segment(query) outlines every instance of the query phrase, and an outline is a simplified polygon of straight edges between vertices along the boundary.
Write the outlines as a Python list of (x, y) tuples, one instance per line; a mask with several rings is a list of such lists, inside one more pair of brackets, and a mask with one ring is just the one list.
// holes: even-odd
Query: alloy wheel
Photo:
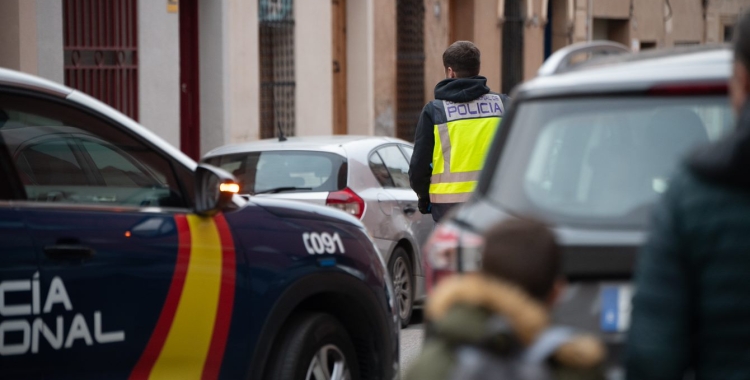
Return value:
[(320, 348), (313, 357), (307, 371), (306, 380), (351, 380), (351, 374), (344, 355), (340, 349), (334, 345), (329, 344)]
[(395, 295), (400, 307), (399, 311), (399, 315), (402, 320), (409, 317), (412, 300), (411, 278), (408, 266), (403, 257), (398, 257), (395, 262), (393, 268), (393, 280)]

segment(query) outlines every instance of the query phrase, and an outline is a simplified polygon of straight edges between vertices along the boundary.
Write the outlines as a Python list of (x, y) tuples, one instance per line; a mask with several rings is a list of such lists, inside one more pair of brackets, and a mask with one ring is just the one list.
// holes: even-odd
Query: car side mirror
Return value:
[(195, 200), (195, 210), (197, 214), (209, 216), (230, 208), (232, 204), (232, 197), (239, 192), (239, 185), (233, 175), (224, 170), (205, 163), (200, 163), (195, 172), (196, 183)]

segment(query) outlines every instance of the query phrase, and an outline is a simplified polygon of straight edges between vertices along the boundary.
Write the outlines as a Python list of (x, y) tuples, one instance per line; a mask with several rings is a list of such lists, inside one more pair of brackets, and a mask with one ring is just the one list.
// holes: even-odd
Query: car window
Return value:
[(411, 162), (411, 158), (413, 154), (413, 147), (408, 145), (401, 145), (402, 150), (404, 153), (406, 157), (407, 161)]
[(382, 187), (395, 187), (393, 180), (386, 167), (380, 155), (376, 152), (370, 155), (369, 161), (369, 165), (372, 172)]
[(253, 152), (213, 157), (206, 160), (209, 164), (217, 166), (233, 174), (240, 183), (240, 192), (250, 194), (265, 192), (290, 191), (337, 191), (346, 187), (347, 166), (346, 161), (342, 156), (332, 153), (304, 151), (267, 151), (265, 152)]
[(182, 185), (177, 181), (173, 166), (168, 159), (116, 126), (70, 106), (23, 96), (0, 94), (0, 110), (10, 117), (0, 127), (0, 135), (12, 158), (29, 200), (34, 201), (144, 207), (148, 206), (171, 207), (186, 207), (190, 202), (183, 196)]
[(488, 196), (516, 212), (536, 214), (561, 222), (604, 223), (639, 226), (646, 224), (649, 207), (669, 187), (670, 179), (680, 163), (693, 148), (719, 139), (733, 129), (733, 116), (725, 96), (704, 96), (706, 97), (577, 99), (536, 101), (520, 105), (518, 112), (512, 121), (511, 134), (488, 191)]
[(87, 176), (73, 152), (69, 139), (59, 136), (53, 136), (43, 142), (30, 144), (21, 150), (15, 159), (17, 170), (25, 186), (35, 185), (48, 186), (57, 184), (67, 186), (88, 186)]
[(85, 140), (81, 143), (88, 154), (89, 154), (103, 181), (106, 186), (116, 186), (136, 188), (141, 187), (160, 187), (166, 185), (147, 169), (142, 166), (125, 153), (118, 150), (113, 146), (99, 142)]
[(393, 145), (379, 149), (378, 152), (380, 155), (393, 180), (396, 188), (410, 188), (408, 173), (409, 169), (409, 164), (400, 149), (397, 146)]

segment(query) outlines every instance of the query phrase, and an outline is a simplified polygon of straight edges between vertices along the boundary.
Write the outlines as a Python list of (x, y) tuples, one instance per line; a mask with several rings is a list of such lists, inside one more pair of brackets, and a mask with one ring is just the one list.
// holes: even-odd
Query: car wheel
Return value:
[(393, 282), (394, 293), (398, 306), (398, 310), (400, 321), (402, 327), (407, 327), (409, 323), (412, 313), (414, 301), (414, 278), (412, 272), (411, 262), (405, 249), (401, 247), (397, 247), (391, 256), (389, 267), (389, 272)]
[(273, 363), (269, 378), (273, 380), (359, 380), (359, 373), (355, 350), (346, 330), (337, 319), (326, 313), (304, 313), (293, 318), (284, 329), (285, 332), (278, 350), (275, 354)]

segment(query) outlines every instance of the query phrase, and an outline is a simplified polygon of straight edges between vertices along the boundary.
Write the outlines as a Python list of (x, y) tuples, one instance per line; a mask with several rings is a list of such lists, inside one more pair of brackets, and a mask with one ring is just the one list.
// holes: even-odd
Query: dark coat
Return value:
[[(550, 317), (546, 308), (519, 289), (481, 274), (457, 275), (443, 280), (431, 295), (425, 310), (425, 315), (432, 327), (432, 334), (425, 341), (421, 354), (409, 369), (404, 380), (440, 380), (449, 378), (456, 364), (455, 348), (462, 345), (482, 346), (499, 355), (505, 354), (513, 345), (508, 342), (511, 337), (488, 335), (489, 320), (496, 316), (504, 316), (513, 330), (513, 339), (526, 346), (534, 342), (536, 337), (548, 327)], [(600, 366), (606, 355), (603, 344), (596, 337), (585, 335), (575, 335), (559, 347), (549, 362), (558, 379), (582, 380), (604, 379)]]
[(750, 107), (746, 106), (735, 132), (728, 137), (695, 153), (672, 180), (668, 190), (655, 210), (649, 241), (639, 254), (636, 272), (636, 292), (627, 352), (627, 378), (632, 379), (681, 379), (686, 372), (695, 372), (697, 379), (750, 379)]
[[(433, 115), (438, 111), (432, 101), (424, 106), (417, 125), (415, 133), (414, 149), (410, 164), (409, 172), (410, 184), (423, 205), (427, 205), (429, 201), (429, 195), (430, 179), (432, 175), (432, 163), (433, 159), (435, 124)], [(437, 84), (434, 91), (435, 100), (445, 100), (460, 103), (470, 102), (490, 92), (490, 88), (486, 84), (486, 78), (480, 75), (468, 78), (446, 79)], [(437, 206), (434, 217), (437, 220), (456, 204), (443, 204)], [(505, 95), (500, 95), (505, 109), (509, 106), (510, 99)]]

